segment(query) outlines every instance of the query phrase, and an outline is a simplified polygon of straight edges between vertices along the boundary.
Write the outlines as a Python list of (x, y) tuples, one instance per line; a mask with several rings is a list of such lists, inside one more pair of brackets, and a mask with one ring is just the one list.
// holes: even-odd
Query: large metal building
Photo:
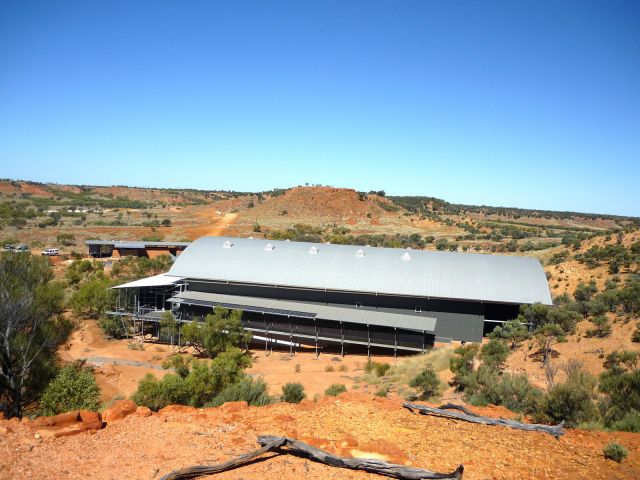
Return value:
[(190, 245), (177, 259), (168, 273), (118, 286), (124, 292), (120, 297), (120, 310), (134, 310), (150, 318), (158, 315), (157, 310), (172, 309), (182, 322), (204, 315), (217, 306), (243, 310), (243, 326), (262, 338), (322, 346), (328, 344), (340, 345), (343, 350), (350, 345), (420, 351), (439, 341), (459, 340), (480, 341), (485, 331), (496, 324), (516, 317), (521, 304), (552, 303), (545, 274), (539, 262), (532, 257), (429, 251), (223, 237), (203, 237)]

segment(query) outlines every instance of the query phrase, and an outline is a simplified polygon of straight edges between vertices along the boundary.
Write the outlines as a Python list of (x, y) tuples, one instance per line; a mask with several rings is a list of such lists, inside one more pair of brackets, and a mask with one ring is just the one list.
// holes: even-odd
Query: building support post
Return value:
[(369, 360), (371, 355), (370, 351), (371, 343), (370, 327), (367, 323), (368, 342), (367, 343), (367, 356)]
[(320, 357), (319, 356), (318, 345), (318, 333), (317, 322), (314, 318), (315, 337), (315, 346), (316, 358)]
[(288, 316), (289, 325), (289, 329), (290, 347), (290, 357), (293, 357), (293, 338), (292, 325), (290, 317)]
[(397, 358), (397, 352), (398, 336), (397, 329), (398, 328), (394, 327), (394, 358)]
[(341, 355), (343, 358), (345, 354), (344, 351), (344, 332), (343, 323), (341, 320), (340, 324), (341, 330)]

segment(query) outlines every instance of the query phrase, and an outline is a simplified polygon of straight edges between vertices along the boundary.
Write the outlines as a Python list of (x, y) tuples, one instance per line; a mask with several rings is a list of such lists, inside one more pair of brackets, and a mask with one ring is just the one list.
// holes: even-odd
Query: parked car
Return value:
[(21, 253), (24, 252), (29, 252), (30, 250), (29, 246), (25, 244), (21, 244), (14, 247), (13, 252)]
[(55, 256), (59, 255), (59, 249), (57, 248), (47, 248), (42, 251), (42, 255), (47, 256)]
[(14, 245), (7, 244), (3, 246), (4, 250), (10, 252), (14, 251), (15, 247)]

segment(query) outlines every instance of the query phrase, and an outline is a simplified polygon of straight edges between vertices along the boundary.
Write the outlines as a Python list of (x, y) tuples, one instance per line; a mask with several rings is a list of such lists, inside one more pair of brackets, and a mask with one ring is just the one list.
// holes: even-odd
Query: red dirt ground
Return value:
[[(139, 479), (156, 479), (174, 469), (200, 464), (217, 463), (257, 448), (256, 437), (263, 434), (290, 436), (343, 456), (372, 457), (442, 472), (453, 471), (460, 462), (465, 465), (464, 478), (468, 480), (501, 479), (631, 479), (640, 477), (640, 433), (610, 433), (570, 430), (558, 440), (547, 434), (480, 425), (413, 414), (402, 408), (399, 401), (348, 393), (335, 398), (327, 397), (318, 402), (306, 401), (298, 405), (280, 404), (265, 407), (196, 409), (174, 405), (148, 418), (132, 415), (111, 423), (101, 431), (60, 438), (36, 438), (31, 424), (12, 421), (0, 421), (0, 461), (0, 478), (17, 479), (95, 478), (100, 479), (126, 478)], [(225, 479), (260, 478), (299, 479), (351, 479), (382, 478), (376, 475), (333, 468), (295, 457), (266, 455), (265, 459), (215, 477)], [(622, 444), (629, 450), (629, 457), (621, 464), (604, 459), (602, 448), (612, 439)], [(484, 415), (501, 415), (503, 409), (495, 407), (475, 410)]]

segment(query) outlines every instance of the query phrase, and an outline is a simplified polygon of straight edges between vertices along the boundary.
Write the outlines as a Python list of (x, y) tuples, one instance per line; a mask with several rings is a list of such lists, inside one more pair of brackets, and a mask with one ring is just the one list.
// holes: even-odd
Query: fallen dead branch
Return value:
[[(416, 410), (421, 414), (425, 415), (429, 414), (446, 418), (455, 419), (469, 422), (495, 426), (501, 426), (528, 431), (537, 431), (547, 433), (557, 438), (564, 434), (563, 426), (564, 421), (555, 426), (539, 424), (528, 424), (508, 419), (484, 417), (476, 414), (470, 411), (463, 406), (452, 404), (447, 404), (437, 408), (411, 403), (403, 403), (402, 406), (412, 412)], [(459, 412), (449, 410), (461, 410)]]
[(440, 473), (418, 468), (394, 464), (375, 459), (353, 458), (345, 458), (337, 456), (303, 442), (286, 437), (272, 436), (258, 436), (258, 442), (262, 448), (242, 455), (234, 459), (215, 465), (189, 467), (171, 472), (162, 477), (161, 480), (183, 480), (197, 478), (201, 476), (210, 475), (230, 470), (250, 463), (260, 456), (268, 452), (298, 456), (333, 467), (360, 470), (400, 479), (412, 480), (423, 479), (443, 479), (458, 480), (462, 478), (464, 469), (463, 465), (459, 465), (457, 469), (450, 473)]

